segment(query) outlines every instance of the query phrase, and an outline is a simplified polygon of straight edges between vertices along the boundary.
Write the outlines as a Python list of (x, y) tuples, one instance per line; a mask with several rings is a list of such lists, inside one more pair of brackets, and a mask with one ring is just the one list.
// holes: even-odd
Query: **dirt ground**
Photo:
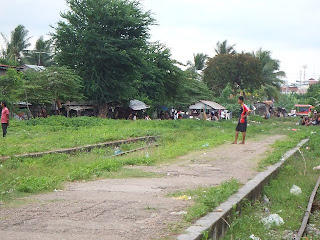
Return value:
[(285, 137), (281, 135), (275, 135), (264, 139), (248, 141), (246, 145), (236, 145), (226, 144), (213, 149), (206, 148), (182, 157), (175, 164), (149, 167), (134, 167), (144, 171), (164, 174), (166, 177), (156, 178), (124, 179), (112, 179), (89, 182), (69, 183), (63, 191), (37, 195), (24, 199), (27, 203), (21, 206), (9, 207), (0, 204), (0, 239), (13, 240), (31, 239), (52, 240), (80, 240), (84, 239), (107, 240), (140, 240), (161, 239), (171, 235), (170, 225), (177, 223), (183, 216), (178, 213), (184, 211), (193, 202), (189, 201), (176, 200), (166, 195), (179, 190), (218, 185), (224, 181), (235, 178), (244, 183), (255, 176), (257, 164), (265, 155), (267, 151), (271, 150), (270, 145)]

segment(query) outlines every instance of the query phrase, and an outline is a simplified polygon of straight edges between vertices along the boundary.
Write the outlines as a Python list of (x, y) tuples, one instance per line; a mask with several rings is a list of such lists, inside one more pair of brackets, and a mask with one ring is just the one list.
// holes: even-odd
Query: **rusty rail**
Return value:
[(303, 236), (305, 232), (308, 222), (310, 217), (313, 204), (314, 200), (318, 190), (320, 183), (320, 177), (319, 177), (314, 189), (312, 193), (311, 194), (307, 208), (305, 212), (305, 216), (304, 217), (300, 228), (298, 233), (296, 237), (296, 240), (300, 240)]
[(96, 148), (101, 148), (118, 146), (135, 142), (145, 141), (148, 142), (155, 142), (157, 137), (153, 136), (144, 136), (146, 137), (130, 138), (132, 139), (114, 141), (95, 144), (82, 146), (78, 147), (69, 148), (39, 152), (31, 153), (19, 154), (11, 156), (6, 156), (0, 157), (0, 163), (1, 163), (11, 158), (33, 158), (40, 157), (45, 155), (61, 153), (72, 154), (72, 153), (84, 151), (89, 152)]

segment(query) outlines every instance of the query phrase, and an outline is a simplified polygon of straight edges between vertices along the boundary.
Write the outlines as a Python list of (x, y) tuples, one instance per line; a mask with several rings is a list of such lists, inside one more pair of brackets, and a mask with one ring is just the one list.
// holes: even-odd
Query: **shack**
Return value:
[(204, 100), (200, 100), (200, 101), (196, 103), (193, 105), (189, 106), (190, 115), (194, 117), (198, 117), (201, 118), (201, 113), (205, 113), (207, 116), (208, 117), (213, 113), (217, 114), (219, 119), (221, 118), (221, 112), (227, 109), (223, 106), (215, 102), (211, 101)]
[(265, 101), (263, 102), (258, 102), (254, 104), (254, 115), (258, 115), (263, 117), (268, 113), (270, 113), (271, 116), (274, 112), (273, 107), (273, 102), (271, 101)]
[(64, 107), (65, 111), (67, 117), (78, 116), (97, 116), (98, 112), (97, 107), (97, 105), (92, 103), (93, 102), (67, 102), (61, 106)]

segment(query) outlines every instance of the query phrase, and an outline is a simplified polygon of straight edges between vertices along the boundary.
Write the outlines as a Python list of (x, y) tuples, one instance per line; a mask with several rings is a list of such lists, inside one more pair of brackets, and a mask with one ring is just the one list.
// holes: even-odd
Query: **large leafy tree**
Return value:
[(320, 106), (320, 83), (316, 83), (318, 84), (311, 85), (308, 90), (304, 97), (304, 103), (306, 103), (306, 102), (315, 106), (316, 106), (318, 110)]
[(25, 73), (23, 86), (24, 90), (23, 95), (22, 93), (21, 98), (31, 103), (42, 104), (48, 104), (59, 100), (63, 102), (67, 101), (80, 100), (84, 99), (82, 92), (83, 89), (82, 80), (73, 70), (66, 67), (50, 67), (43, 71), (38, 71), (30, 70)]
[(159, 105), (171, 105), (175, 100), (177, 96), (178, 90), (182, 84), (181, 80), (183, 77), (183, 71), (176, 65), (176, 61), (171, 59), (171, 53), (169, 48), (158, 42), (148, 45), (145, 49), (142, 64), (139, 70), (141, 73), (141, 81), (137, 82), (138, 96), (144, 99), (146, 98), (150, 100), (149, 103)]
[(225, 41), (221, 42), (217, 42), (215, 50), (215, 53), (219, 55), (220, 54), (236, 54), (236, 52), (234, 48), (235, 47), (235, 43), (234, 45), (228, 45), (228, 43), (226, 39)]
[(254, 89), (258, 89), (262, 86), (261, 65), (260, 61), (255, 57), (249, 54), (245, 53), (239, 54), (220, 54), (208, 60), (206, 69), (204, 71), (204, 81), (208, 86), (215, 94), (219, 96), (224, 88), (225, 88), (229, 83), (233, 90), (242, 90), (244, 93), (249, 92), (253, 92)]
[(56, 33), (53, 35), (57, 52), (56, 60), (60, 64), (68, 66), (76, 70), (83, 79), (84, 82), (85, 92), (89, 99), (102, 103), (113, 101), (127, 101), (138, 94), (136, 86), (142, 76), (140, 70), (144, 60), (144, 51), (149, 35), (149, 26), (155, 22), (149, 12), (144, 12), (141, 5), (138, 1), (124, 0), (68, 0), (69, 11), (61, 15), (64, 20), (59, 22), (56, 28)]
[(19, 100), (19, 97), (23, 91), (22, 87), (23, 85), (23, 81), (22, 79), (23, 75), (21, 72), (17, 72), (15, 69), (11, 68), (10, 67), (7, 71), (6, 75), (2, 76), (0, 76), (0, 98), (5, 100), (9, 102), (15, 102)]
[(51, 46), (52, 42), (51, 40), (44, 40), (43, 36), (41, 36), (36, 42), (35, 48), (34, 50), (27, 53), (26, 55), (26, 59), (29, 64), (43, 66), (50, 66), (52, 63), (52, 56), (51, 52), (52, 52)]
[(29, 41), (31, 37), (28, 37), (28, 31), (23, 25), (19, 25), (11, 32), (10, 39), (7, 39), (5, 35), (2, 32), (1, 34), (4, 40), (6, 45), (6, 49), (4, 49), (3, 53), (4, 57), (10, 60), (15, 60), (13, 61), (17, 62), (21, 59), (22, 55), (22, 51), (29, 47), (30, 45)]

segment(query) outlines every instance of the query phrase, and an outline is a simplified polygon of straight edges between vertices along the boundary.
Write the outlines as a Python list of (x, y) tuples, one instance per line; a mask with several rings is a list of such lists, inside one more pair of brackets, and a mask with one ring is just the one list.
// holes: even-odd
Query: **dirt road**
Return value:
[(9, 208), (0, 204), (0, 239), (13, 240), (31, 239), (52, 240), (80, 240), (84, 239), (107, 240), (145, 240), (165, 238), (171, 234), (169, 227), (183, 217), (177, 213), (186, 209), (191, 202), (178, 200), (168, 197), (167, 194), (178, 190), (217, 185), (234, 177), (244, 183), (255, 175), (257, 165), (275, 141), (285, 137), (278, 135), (268, 137), (263, 140), (250, 141), (245, 145), (234, 145), (226, 144), (213, 149), (206, 149), (181, 157), (177, 163), (170, 165), (147, 167), (138, 167), (142, 170), (157, 173), (162, 173), (166, 176), (161, 178), (117, 179), (104, 180), (91, 182), (68, 183), (64, 191), (38, 195), (26, 198), (29, 203), (22, 206)]

